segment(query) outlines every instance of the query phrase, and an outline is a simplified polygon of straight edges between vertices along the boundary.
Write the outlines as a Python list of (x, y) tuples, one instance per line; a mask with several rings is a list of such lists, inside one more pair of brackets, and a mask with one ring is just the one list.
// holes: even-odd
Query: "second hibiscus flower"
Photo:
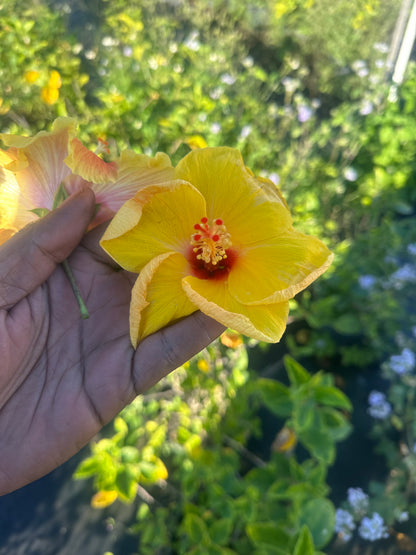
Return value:
[(110, 224), (101, 241), (102, 246), (124, 269), (140, 274), (133, 288), (130, 312), (130, 328), (132, 344), (136, 347), (144, 337), (198, 309), (228, 327), (248, 336), (262, 341), (275, 342), (281, 338), (286, 326), (289, 305), (288, 301), (325, 271), (331, 263), (333, 255), (319, 239), (295, 231), (287, 205), (272, 182), (256, 177), (246, 168), (239, 152), (231, 147), (196, 149), (182, 159), (174, 171), (174, 180), (145, 187), (123, 205)]

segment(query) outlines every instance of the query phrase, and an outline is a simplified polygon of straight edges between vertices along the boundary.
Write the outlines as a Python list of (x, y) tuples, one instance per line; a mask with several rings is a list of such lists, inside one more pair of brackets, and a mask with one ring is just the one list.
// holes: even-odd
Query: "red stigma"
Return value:
[(200, 224), (195, 224), (194, 227), (194, 229), (199, 230), (201, 230), (201, 228)]
[(212, 240), (216, 242), (217, 241), (219, 240), (219, 235), (216, 234), (212, 236)]
[(199, 241), (201, 239), (201, 235), (199, 234), (194, 234), (194, 236), (193, 237), (195, 241)]
[(223, 223), (222, 219), (216, 219), (215, 221), (216, 225), (222, 225)]
[(208, 222), (208, 218), (207, 217), (203, 217), (202, 219), (201, 217), (201, 223), (206, 224)]

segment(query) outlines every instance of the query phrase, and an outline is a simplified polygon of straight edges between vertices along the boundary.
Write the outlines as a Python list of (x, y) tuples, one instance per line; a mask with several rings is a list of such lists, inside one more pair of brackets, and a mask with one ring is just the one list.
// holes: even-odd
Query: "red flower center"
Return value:
[(209, 226), (207, 217), (202, 217), (200, 223), (193, 225), (196, 232), (191, 235), (190, 247), (188, 257), (192, 270), (193, 275), (201, 279), (225, 279), (229, 272), (237, 256), (235, 250), (231, 248), (232, 245), (230, 235), (227, 230), (221, 219), (214, 219)]

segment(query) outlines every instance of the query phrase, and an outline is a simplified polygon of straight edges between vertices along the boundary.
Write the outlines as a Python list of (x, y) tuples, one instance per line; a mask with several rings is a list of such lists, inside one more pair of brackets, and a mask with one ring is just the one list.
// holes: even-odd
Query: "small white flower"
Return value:
[(355, 525), (353, 517), (349, 512), (343, 509), (337, 509), (335, 516), (335, 524), (334, 531), (337, 532), (344, 541), (349, 541), (352, 536), (352, 532), (355, 528)]
[(374, 44), (374, 49), (383, 54), (387, 53), (389, 50), (389, 46), (385, 43), (378, 42)]
[(211, 90), (209, 94), (210, 98), (214, 100), (218, 100), (221, 96), (223, 94), (223, 90), (221, 87), (217, 87), (212, 90)]
[(240, 132), (239, 138), (242, 140), (246, 138), (250, 135), (252, 129), (251, 125), (244, 125)]
[(288, 77), (285, 77), (282, 81), (282, 83), (284, 87), (288, 93), (292, 93), (298, 88), (300, 84), (299, 80)]
[(357, 180), (358, 175), (357, 171), (352, 167), (350, 166), (346, 168), (345, 168), (343, 173), (344, 177), (347, 181), (353, 182)]
[(373, 111), (374, 107), (373, 103), (372, 102), (368, 100), (364, 100), (361, 105), (359, 112), (360, 114), (364, 116), (368, 115)]
[(366, 68), (367, 66), (366, 62), (363, 60), (355, 60), (352, 64), (352, 66), (353, 70), (357, 72), (358, 71), (361, 69)]
[(244, 67), (249, 68), (253, 67), (254, 63), (254, 59), (250, 56), (246, 56), (242, 61), (242, 63)]
[(388, 538), (388, 533), (383, 518), (377, 513), (373, 513), (372, 517), (364, 517), (361, 522), (358, 532), (360, 536), (364, 539), (371, 541), (375, 541), (379, 539)]
[(227, 73), (226, 73), (221, 76), (221, 82), (227, 85), (232, 85), (236, 82), (236, 78), (231, 75)]
[(92, 50), (89, 50), (85, 52), (85, 56), (88, 60), (92, 60), (96, 58), (96, 52)]
[(216, 122), (212, 123), (212, 124), (210, 129), (213, 134), (217, 134), (220, 133), (221, 129), (221, 127), (220, 123)]
[(175, 54), (178, 50), (178, 44), (174, 42), (169, 44), (169, 51), (173, 54)]
[(103, 46), (108, 47), (110, 47), (118, 45), (119, 41), (118, 40), (114, 38), (109, 36), (104, 36), (101, 42)]
[(123, 49), (123, 55), (126, 57), (131, 57), (133, 53), (133, 51), (132, 47), (128, 46), (125, 46)]
[(184, 45), (188, 48), (193, 51), (198, 51), (200, 47), (201, 43), (197, 40), (199, 36), (199, 35), (198, 31), (193, 31), (187, 38), (184, 42)]
[(312, 116), (314, 112), (312, 108), (302, 104), (298, 106), (298, 120), (300, 123), (304, 123), (308, 121)]
[(278, 185), (280, 181), (280, 176), (275, 172), (271, 172), (268, 176), (269, 179), (276, 185)]

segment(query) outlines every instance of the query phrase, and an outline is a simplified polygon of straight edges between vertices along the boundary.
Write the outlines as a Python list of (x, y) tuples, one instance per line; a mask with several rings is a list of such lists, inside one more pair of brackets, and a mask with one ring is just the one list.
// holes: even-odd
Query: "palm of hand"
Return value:
[(5, 354), (0, 369), (0, 495), (37, 478), (59, 465), (75, 453), (107, 422), (139, 393), (145, 390), (210, 342), (223, 328), (197, 312), (173, 326), (146, 338), (135, 352), (130, 343), (128, 318), (131, 288), (136, 276), (116, 268), (97, 245), (103, 229), (89, 233), (68, 259), (89, 311), (90, 319), (81, 320), (79, 309), (62, 267), (58, 265), (47, 280), (11, 308), (0, 309), (0, 352)]

